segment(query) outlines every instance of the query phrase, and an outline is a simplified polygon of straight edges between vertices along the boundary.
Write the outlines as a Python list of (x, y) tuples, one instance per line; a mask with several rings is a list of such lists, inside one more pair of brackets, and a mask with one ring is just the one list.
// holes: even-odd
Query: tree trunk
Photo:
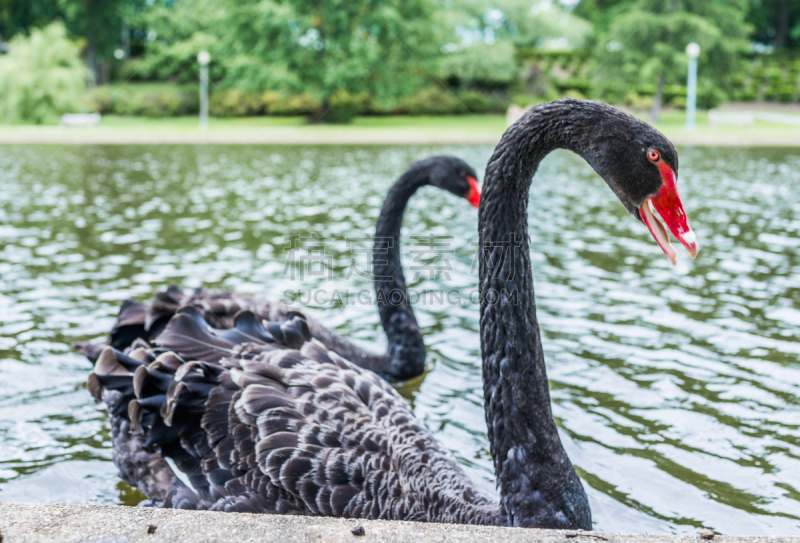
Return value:
[(786, 48), (789, 30), (789, 0), (783, 0), (777, 5), (776, 16), (776, 29), (775, 48), (779, 49)]
[(92, 73), (94, 78), (94, 83), (97, 85), (101, 83), (102, 75), (100, 69), (100, 63), (97, 54), (97, 48), (96, 43), (91, 37), (87, 41), (87, 53), (86, 62), (88, 67)]
[(650, 118), (652, 123), (657, 123), (659, 119), (659, 116), (663, 99), (663, 91), (665, 79), (663, 74), (659, 74), (656, 88), (656, 92), (654, 96), (653, 101)]
[(96, 0), (86, 0), (86, 25), (87, 55), (86, 59), (87, 65), (93, 74), (95, 84), (101, 84), (102, 80), (100, 61), (98, 54), (97, 32), (98, 34), (97, 21), (98, 14), (100, 7)]
[(130, 54), (130, 27), (127, 21), (123, 19), (122, 24), (121, 44), (124, 55), (123, 56), (123, 60), (125, 61), (129, 60)]

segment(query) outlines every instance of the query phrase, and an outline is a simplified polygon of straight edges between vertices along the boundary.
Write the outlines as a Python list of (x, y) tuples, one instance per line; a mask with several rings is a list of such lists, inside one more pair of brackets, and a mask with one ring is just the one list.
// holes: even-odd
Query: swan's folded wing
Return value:
[[(200, 502), (214, 509), (360, 517), (415, 518), (414, 497), (402, 494), (398, 473), (392, 473), (389, 439), (376, 423), (368, 401), (381, 394), (388, 394), (391, 401), (402, 401), (391, 388), (373, 374), (362, 372), (313, 340), (303, 319), (297, 315), (267, 331), (249, 314), (240, 315), (232, 331), (209, 329), (199, 314), (184, 310), (177, 314), (158, 338), (154, 350), (125, 354), (108, 346), (101, 355), (93, 377), (94, 389), (115, 391), (114, 412), (130, 421), (131, 434), (143, 436), (145, 448), (156, 446), (188, 475)], [(236, 333), (262, 340), (236, 344), (227, 340)]]
[[(117, 398), (111, 411), (130, 421), (131, 434), (142, 440), (145, 448), (157, 447), (188, 475), (197, 498), (193, 501), (181, 494), (182, 503), (217, 510), (304, 514), (331, 516), (477, 522), (495, 513), (492, 504), (484, 498), (473, 500), (475, 492), (453, 458), (414, 417), (409, 405), (385, 381), (339, 357), (311, 337), (304, 319), (298, 314), (281, 323), (269, 323), (267, 330), (248, 312), (239, 313), (231, 330), (213, 330), (195, 310), (183, 308), (147, 349), (141, 340), (126, 354), (108, 347), (100, 357), (91, 391), (113, 390)], [(472, 500), (465, 510), (454, 508), (466, 498)], [(238, 337), (256, 340), (235, 344)]]

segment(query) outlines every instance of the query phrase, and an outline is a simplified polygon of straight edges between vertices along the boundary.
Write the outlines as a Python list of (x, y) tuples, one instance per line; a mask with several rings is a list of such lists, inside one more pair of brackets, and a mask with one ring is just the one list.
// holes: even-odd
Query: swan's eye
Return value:
[(649, 160), (653, 162), (657, 162), (660, 158), (660, 154), (657, 150), (653, 149), (649, 151), (648, 156)]

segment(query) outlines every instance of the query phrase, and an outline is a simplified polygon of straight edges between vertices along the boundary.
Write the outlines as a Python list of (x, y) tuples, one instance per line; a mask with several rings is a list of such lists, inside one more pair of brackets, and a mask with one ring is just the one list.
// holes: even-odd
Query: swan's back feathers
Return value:
[(258, 321), (278, 322), (285, 320), (292, 312), (285, 304), (268, 302), (246, 294), (224, 291), (211, 291), (200, 288), (187, 296), (179, 287), (172, 285), (165, 291), (156, 294), (150, 305), (130, 300), (124, 302), (116, 322), (110, 334), (109, 344), (119, 350), (125, 350), (137, 337), (148, 341), (160, 335), (167, 324), (178, 312), (187, 308), (193, 308), (207, 324), (217, 330), (234, 328), (236, 315), (245, 310), (254, 314), (254, 319)]
[(475, 489), (449, 452), (443, 449), (413, 415), (410, 407), (390, 385), (371, 372), (358, 368), (312, 338), (306, 321), (299, 313), (262, 327), (252, 312), (237, 313), (229, 330), (211, 328), (198, 310), (182, 308), (149, 345), (139, 340), (124, 353), (108, 346), (98, 358), (92, 389), (104, 394), (112, 413), (128, 422), (131, 438), (140, 440), (144, 451), (160, 451), (189, 476), (193, 490), (173, 483), (162, 498), (165, 504), (219, 510), (468, 523), (496, 523), (498, 506)]
[[(199, 289), (188, 295), (175, 286), (170, 286), (166, 291), (157, 293), (150, 305), (130, 300), (124, 302), (117, 320), (106, 342), (100, 344), (76, 343), (74, 348), (94, 362), (107, 344), (120, 351), (126, 350), (137, 339), (150, 341), (162, 334), (168, 322), (178, 313), (192, 307), (214, 331), (237, 328), (240, 333), (252, 334), (255, 329), (252, 323), (266, 323), (269, 333), (279, 323), (301, 314), (280, 302), (272, 302), (241, 293)], [(312, 336), (318, 340), (329, 349), (349, 360), (356, 361), (362, 367), (380, 371), (387, 364), (387, 355), (377, 355), (367, 352), (311, 318), (303, 317)], [(237, 315), (250, 315), (251, 322), (249, 326), (236, 322)], [(227, 338), (235, 343), (237, 338)], [(283, 338), (276, 338), (280, 343)]]

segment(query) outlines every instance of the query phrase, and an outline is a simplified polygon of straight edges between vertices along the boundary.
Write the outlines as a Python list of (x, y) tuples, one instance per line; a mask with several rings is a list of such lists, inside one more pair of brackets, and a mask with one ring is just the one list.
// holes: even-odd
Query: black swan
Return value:
[[(430, 184), (466, 199), (477, 208), (480, 198), (476, 172), (463, 160), (450, 156), (436, 156), (413, 163), (390, 188), (377, 221), (373, 253), (376, 298), (382, 324), (388, 340), (387, 353), (376, 354), (366, 351), (310, 318), (306, 319), (311, 335), (332, 351), (364, 368), (370, 369), (390, 381), (408, 380), (424, 372), (426, 353), (423, 338), (407, 296), (400, 254), (400, 235), (404, 212), (409, 200), (419, 188)], [(242, 310), (252, 311), (258, 318), (273, 322), (285, 320), (292, 311), (286, 304), (261, 299), (237, 292), (199, 290), (187, 296), (178, 287), (172, 286), (164, 292), (156, 294), (154, 302), (148, 305), (128, 299), (122, 307), (118, 320), (110, 334), (108, 344), (119, 350), (125, 350), (136, 338), (149, 339), (158, 336), (175, 313), (182, 307), (193, 306), (199, 310), (208, 324), (216, 328), (232, 328), (235, 314)], [(76, 344), (76, 349), (95, 360), (105, 344)]]
[[(528, 112), (504, 134), (487, 167), (479, 216), (480, 239), (481, 336), (486, 419), (500, 494), (499, 502), (481, 492), (463, 473), (452, 454), (437, 442), (395, 390), (375, 374), (352, 364), (312, 338), (306, 320), (294, 314), (282, 322), (261, 322), (249, 311), (239, 312), (231, 329), (212, 329), (195, 308), (183, 307), (153, 341), (135, 340), (126, 353), (105, 347), (88, 382), (94, 396), (106, 400), (112, 419), (115, 454), (123, 476), (164, 507), (577, 529), (592, 529), (591, 512), (583, 486), (560, 441), (553, 416), (534, 299), (527, 227), (529, 186), (540, 161), (552, 150), (564, 147), (582, 156), (609, 185), (629, 212), (648, 226), (666, 252), (666, 233), (649, 208), (651, 201), (677, 239), (694, 255), (698, 250), (676, 189), (677, 153), (668, 139), (647, 124), (606, 104), (566, 99), (539, 105)], [(163, 458), (170, 458), (191, 480), (191, 489), (175, 476)]]

